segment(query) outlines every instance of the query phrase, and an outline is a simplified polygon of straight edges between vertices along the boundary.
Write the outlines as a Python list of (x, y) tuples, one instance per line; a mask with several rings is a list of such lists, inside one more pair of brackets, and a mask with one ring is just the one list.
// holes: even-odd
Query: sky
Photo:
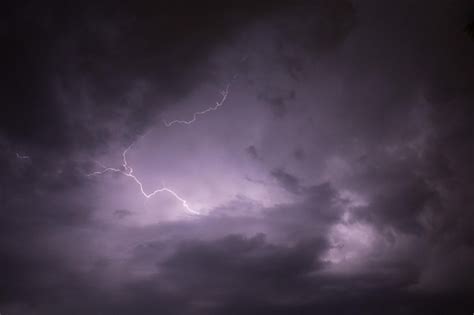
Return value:
[(374, 0), (254, 1), (175, 1), (79, 1), (19, 1), (1, 6), (2, 69), (0, 129), (0, 315), (112, 314), (119, 315), (353, 314), (471, 314), (474, 310), (474, 217), (473, 213), (474, 147), (474, 4), (470, 1), (378, 1)]

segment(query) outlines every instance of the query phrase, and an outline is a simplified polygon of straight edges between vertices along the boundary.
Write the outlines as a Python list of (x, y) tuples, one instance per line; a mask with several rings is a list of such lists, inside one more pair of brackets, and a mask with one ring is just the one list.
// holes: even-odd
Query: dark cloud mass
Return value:
[[(470, 314), (474, 312), (474, 217), (473, 213), (474, 149), (474, 76), (473, 5), (471, 1), (370, 1), (349, 0), (204, 2), (124, 1), (47, 2), (19, 1), (1, 5), (2, 111), (0, 117), (0, 307), (1, 315), (120, 314)], [(169, 190), (147, 195), (163, 186)]]

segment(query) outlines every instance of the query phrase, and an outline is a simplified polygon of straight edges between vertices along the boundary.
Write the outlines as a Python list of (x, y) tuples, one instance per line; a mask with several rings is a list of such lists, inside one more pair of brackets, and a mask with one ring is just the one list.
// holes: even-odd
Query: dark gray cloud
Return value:
[(274, 96), (270, 95), (272, 93), (262, 93), (259, 97), (259, 98), (264, 100), (267, 104), (268, 103), (273, 114), (278, 118), (282, 118), (286, 115), (287, 111), (288, 104), (287, 103), (294, 99), (295, 99), (295, 93), (294, 91), (290, 91), (287, 95)]
[(302, 188), (298, 178), (293, 175), (290, 174), (281, 169), (276, 169), (271, 172), (271, 174), (283, 188), (289, 191), (289, 192), (297, 194), (298, 193), (302, 190)]
[(246, 153), (252, 158), (257, 160), (260, 159), (258, 152), (255, 146), (251, 145), (245, 149)]
[[(469, 1), (444, 2), (316, 1), (239, 2), (230, 8), (226, 2), (174, 3), (138, 2), (65, 5), (55, 1), (39, 4), (28, 1), (5, 5), (2, 15), (3, 106), (0, 126), (0, 313), (5, 314), (327, 314), (465, 314), (473, 311), (474, 218), (472, 214), (473, 152), (474, 46), (470, 37), (473, 7)], [(147, 193), (162, 185), (173, 189), (202, 215), (189, 215), (177, 199), (166, 193), (145, 199), (133, 179), (117, 172), (89, 178), (86, 173), (99, 169), (99, 163), (120, 168), (122, 149), (135, 142), (126, 159)], [(183, 119), (214, 104), (221, 88), (233, 78), (226, 104), (189, 125), (162, 126), (161, 117)]]

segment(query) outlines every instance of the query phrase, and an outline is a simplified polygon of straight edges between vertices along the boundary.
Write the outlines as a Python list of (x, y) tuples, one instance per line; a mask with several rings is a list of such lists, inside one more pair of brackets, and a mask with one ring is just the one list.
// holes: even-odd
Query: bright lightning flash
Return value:
[[(164, 187), (157, 189), (150, 193), (145, 192), (142, 182), (133, 173), (133, 168), (128, 165), (126, 156), (133, 144), (132, 143), (122, 154), (122, 168), (115, 168), (107, 167), (98, 162), (98, 164), (104, 169), (86, 175), (91, 176), (102, 175), (109, 172), (119, 173), (125, 176), (132, 178), (139, 187), (142, 195), (148, 199), (152, 197), (157, 193), (166, 192), (174, 196), (190, 214), (199, 215), (202, 213), (192, 209), (188, 204), (187, 201), (170, 188)], [(224, 104), (229, 94), (231, 83), (227, 83), (225, 90), (219, 91), (223, 98), (216, 102), (216, 105), (199, 112), (194, 112), (192, 120), (174, 120), (169, 122), (163, 121), (166, 127), (170, 127), (175, 124), (184, 124), (189, 125), (196, 121), (199, 116), (218, 109)], [(234, 75), (232, 81), (236, 80), (238, 76)]]
[(139, 187), (142, 195), (148, 199), (152, 197), (157, 193), (166, 192), (174, 196), (177, 200), (181, 202), (182, 206), (190, 213), (196, 215), (200, 215), (200, 212), (192, 209), (188, 204), (186, 200), (179, 196), (176, 192), (169, 188), (164, 187), (157, 189), (150, 193), (145, 192), (142, 182), (133, 173), (133, 168), (128, 165), (127, 159), (126, 155), (133, 145), (130, 145), (127, 149), (123, 151), (122, 156), (122, 168), (116, 168), (106, 167), (100, 163), (97, 163), (104, 168), (102, 171), (97, 171), (86, 175), (91, 176), (101, 175), (106, 173), (111, 172), (119, 173), (130, 178), (132, 178)]

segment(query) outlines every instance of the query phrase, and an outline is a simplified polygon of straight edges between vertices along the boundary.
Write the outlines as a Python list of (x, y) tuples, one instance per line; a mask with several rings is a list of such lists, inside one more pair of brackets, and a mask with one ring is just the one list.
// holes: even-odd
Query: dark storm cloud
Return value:
[(293, 151), (293, 155), (295, 159), (301, 161), (305, 159), (305, 152), (302, 148), (298, 148)]
[(302, 188), (298, 178), (293, 175), (292, 175), (281, 169), (276, 169), (271, 172), (271, 174), (283, 188), (292, 193), (296, 194), (300, 192)]
[[(282, 298), (293, 299), (298, 299), (304, 286), (305, 278), (310, 272), (318, 269), (317, 254), (322, 246), (317, 243), (298, 244), (292, 247), (275, 246), (266, 242), (264, 235), (258, 235), (248, 239), (238, 235), (231, 235), (219, 240), (208, 242), (188, 242), (178, 246), (176, 253), (166, 260), (160, 266), (160, 278), (179, 292), (189, 291), (195, 300), (204, 299), (213, 300), (220, 297), (226, 299), (225, 295), (241, 297), (245, 295), (249, 297), (257, 297), (263, 300), (271, 299), (278, 300)], [(282, 283), (285, 287), (279, 287)]]
[(257, 148), (253, 145), (251, 145), (245, 149), (246, 153), (252, 158), (256, 160), (259, 160), (260, 158), (258, 154)]
[(424, 173), (414, 151), (408, 150), (402, 154), (403, 158), (398, 157), (394, 160), (389, 156), (383, 153), (375, 154), (358, 161), (361, 173), (357, 173), (355, 177), (357, 182), (356, 185), (361, 189), (373, 192), (374, 196), (369, 206), (360, 207), (358, 211), (361, 217), (379, 225), (389, 225), (398, 229), (406, 233), (421, 233), (423, 228), (419, 219), (422, 212), (428, 209), (437, 210), (440, 206), (440, 195), (433, 187)]
[[(24, 2), (4, 7), (0, 31), (4, 48), (0, 54), (4, 64), (3, 105), (0, 128), (0, 313), (4, 314), (329, 314), (465, 314), (473, 311), (474, 218), (472, 214), (473, 151), (474, 45), (470, 38), (472, 5), (467, 0), (442, 4), (430, 2), (323, 1), (240, 2), (230, 9), (227, 2), (190, 4), (180, 1), (165, 5), (157, 2), (78, 4)], [(128, 144), (153, 124), (157, 113), (189, 94), (203, 82), (217, 79), (209, 55), (217, 49), (239, 43), (253, 29), (264, 43), (269, 32), (274, 42), (270, 53), (262, 52), (262, 63), (255, 65), (251, 55), (243, 66), (256, 98), (271, 107), (270, 118), (257, 127), (267, 129), (240, 145), (253, 160), (258, 160), (266, 177), (257, 187), (271, 188), (268, 178), (275, 180), (277, 189), (291, 197), (283, 202), (275, 192), (256, 201), (236, 191), (234, 199), (215, 207), (206, 215), (168, 222), (131, 225), (140, 212), (114, 202), (109, 221), (100, 218), (108, 207), (98, 202), (101, 191), (84, 178), (85, 155), (95, 150), (104, 151), (115, 141)], [(251, 71), (265, 71), (266, 67), (276, 70), (260, 79), (251, 77)], [(246, 169), (226, 164), (216, 157), (226, 171), (245, 173)], [(315, 92), (309, 100), (297, 89), (306, 84)], [(112, 200), (122, 193), (111, 189), (107, 196)], [(31, 159), (18, 159), (16, 153), (30, 155)], [(290, 79), (279, 78), (281, 68)], [(229, 134), (222, 147), (233, 142)], [(219, 182), (216, 192), (228, 188)], [(187, 152), (184, 159), (199, 159)], [(296, 125), (297, 133), (286, 135)], [(223, 115), (224, 124), (233, 117)]]
[[(309, 53), (310, 59), (317, 58), (326, 53), (330, 52), (341, 44), (356, 24), (356, 17), (354, 5), (350, 1), (342, 0), (340, 1), (314, 1), (307, 5), (298, 6), (291, 12), (283, 12), (281, 16), (277, 16), (274, 21), (277, 32), (276, 45), (278, 52), (278, 63), (281, 63), (292, 77), (296, 80), (300, 80), (304, 77), (305, 67), (304, 55)], [(284, 108), (281, 102), (273, 103), (273, 107), (276, 115), (284, 115)], [(294, 97), (294, 93), (290, 93), (290, 98)]]
[(474, 39), (474, 22), (472, 22), (466, 26), (465, 30), (468, 35), (472, 38)]
[[(154, 234), (157, 240), (140, 244), (133, 249), (133, 256), (128, 263), (138, 269), (142, 266), (151, 266), (145, 278), (124, 274), (114, 276), (121, 279), (122, 284), (104, 290), (97, 283), (112, 262), (97, 262), (94, 268), (83, 271), (63, 269), (64, 264), (59, 257), (46, 259), (42, 265), (24, 266), (25, 277), (30, 281), (26, 284), (20, 282), (6, 299), (7, 310), (22, 307), (26, 309), (32, 306), (20, 304), (26, 300), (33, 304), (33, 309), (50, 314), (67, 312), (101, 312), (119, 314), (139, 313), (146, 314), (163, 311), (172, 314), (189, 313), (194, 314), (244, 314), (249, 311), (263, 313), (288, 310), (313, 312), (332, 304), (336, 296), (351, 303), (376, 296), (374, 289), (392, 290), (405, 287), (416, 281), (418, 270), (409, 264), (393, 262), (374, 263), (370, 270), (356, 276), (321, 273), (327, 262), (322, 261), (322, 256), (330, 246), (324, 237), (330, 225), (338, 219), (339, 215), (335, 192), (328, 184), (308, 189), (308, 194), (301, 204), (282, 206), (267, 210), (257, 231), (267, 229), (273, 233), (282, 234), (287, 243), (274, 243), (275, 235), (269, 236), (250, 232), (250, 236), (231, 233), (232, 229), (239, 231), (239, 225), (244, 226), (255, 223), (255, 218), (229, 217), (223, 216), (218, 213), (198, 221), (183, 223), (172, 223), (154, 227), (160, 232)], [(56, 270), (50, 282), (36, 276), (52, 268)], [(39, 255), (29, 252), (21, 261), (27, 257), (37, 260)], [(348, 292), (357, 290), (359, 297), (354, 297)], [(206, 237), (202, 230), (216, 234)], [(54, 303), (47, 302), (53, 297), (60, 300)], [(11, 267), (13, 275), (19, 270)], [(222, 227), (222, 231), (217, 231), (216, 226)]]
[[(169, 312), (184, 313), (182, 299), (148, 287), (140, 282), (132, 286), (135, 293), (126, 293), (122, 303), (94, 289), (95, 271), (82, 273), (81, 258), (87, 259), (86, 241), (73, 235), (96, 229), (93, 217), (95, 194), (86, 187), (81, 164), (71, 158), (77, 153), (87, 153), (112, 140), (129, 142), (144, 131), (155, 113), (163, 109), (163, 105), (185, 96), (201, 79), (210, 80), (213, 75), (206, 58), (214, 48), (231, 40), (239, 28), (275, 12), (301, 9), (288, 2), (259, 3), (244, 1), (229, 10), (226, 3), (201, 2), (198, 6), (179, 3), (165, 5), (153, 2), (127, 3), (77, 3), (71, 6), (52, 1), (40, 4), (26, 1), (18, 4), (6, 5), (2, 11), (2, 53), (4, 83), (2, 87), (3, 103), (0, 134), (2, 143), (1, 166), (1, 257), (1, 312), (13, 313), (44, 312), (51, 314), (74, 310), (78, 312), (97, 311), (103, 308), (108, 312), (128, 314), (165, 309)], [(282, 249), (285, 258), (278, 258), (280, 248), (262, 245), (276, 262), (292, 259), (292, 249)], [(32, 160), (23, 161), (14, 157), (17, 151), (28, 153)], [(116, 211), (118, 217), (128, 216), (128, 211)], [(68, 248), (76, 248), (80, 253), (77, 258)], [(243, 268), (252, 268), (252, 262), (243, 262)], [(157, 295), (165, 306), (157, 306)], [(112, 299), (115, 306), (108, 305), (107, 299)]]
[[(416, 75), (412, 75), (414, 83), (420, 80), (423, 96), (430, 104), (429, 113), (432, 125), (432, 131), (420, 157), (415, 147), (405, 149), (391, 157), (381, 157), (370, 160), (368, 167), (373, 175), (367, 174), (359, 178), (366, 180), (377, 174), (385, 178), (377, 180), (373, 183), (380, 186), (380, 194), (373, 203), (374, 209), (368, 212), (375, 216), (384, 216), (383, 222), (388, 223), (406, 231), (420, 231), (415, 218), (419, 215), (421, 209), (428, 210), (433, 217), (429, 227), (439, 237), (448, 224), (462, 233), (454, 233), (461, 239), (471, 234), (466, 226), (472, 226), (466, 199), (472, 189), (473, 172), (471, 163), (466, 162), (473, 157), (472, 137), (473, 133), (472, 125), (473, 109), (468, 103), (472, 101), (474, 66), (471, 59), (467, 58), (468, 54), (473, 52), (473, 46), (463, 34), (461, 25), (466, 22), (470, 6), (463, 2), (459, 2), (460, 11), (453, 10), (447, 19), (442, 4), (425, 7), (421, 5), (409, 8), (418, 12), (430, 11), (432, 15), (423, 19), (425, 36), (417, 42), (407, 32), (421, 20), (410, 20), (405, 28), (393, 23), (396, 28), (388, 26), (385, 30), (397, 34), (398, 38), (389, 49), (405, 44), (414, 61), (407, 61), (406, 65), (413, 64), (419, 69)], [(392, 19), (398, 18), (398, 12), (408, 8), (402, 6), (386, 8)], [(452, 246), (462, 246), (463, 241), (459, 239)], [(402, 60), (397, 58), (390, 63), (391, 67)], [(453, 19), (459, 19), (458, 23), (447, 24)], [(446, 24), (436, 24), (444, 20)], [(399, 78), (398, 83), (404, 81)], [(370, 127), (377, 126), (371, 123)], [(458, 235), (465, 233), (464, 237)]]
[[(105, 122), (121, 119), (128, 132), (124, 134), (130, 138), (143, 132), (153, 112), (162, 109), (163, 105), (189, 92), (198, 79), (209, 79), (212, 75), (206, 60), (208, 53), (217, 45), (231, 40), (238, 28), (255, 19), (288, 6), (285, 2), (275, 2), (270, 6), (243, 1), (228, 11), (223, 3), (203, 2), (193, 6), (183, 3), (163, 4), (145, 1), (136, 3), (126, 3), (104, 2), (100, 4), (83, 3), (67, 6), (59, 2), (50, 1), (40, 4), (29, 1), (4, 7), (2, 33), (4, 48), (0, 57), (4, 63), (3, 75), (7, 78), (3, 86), (4, 107), (1, 121), (2, 133), (16, 145), (37, 146), (59, 150), (67, 150), (76, 145), (92, 145), (105, 141), (114, 135), (102, 126)], [(86, 112), (93, 117), (91, 121), (81, 121), (77, 116)], [(133, 89), (139, 89), (140, 99), (129, 99)], [(75, 99), (71, 103), (61, 98), (60, 93), (66, 93)]]
[[(236, 229), (253, 221), (218, 216), (211, 216), (196, 222), (170, 224), (159, 227), (157, 236), (166, 240), (168, 235), (172, 235), (173, 241), (154, 241), (138, 245), (133, 251), (134, 255), (129, 263), (135, 266), (152, 265), (152, 273), (145, 281), (125, 275), (120, 276), (125, 284), (104, 290), (97, 283), (103, 269), (107, 270), (110, 263), (97, 261), (92, 268), (81, 268), (81, 260), (70, 264), (48, 241), (41, 223), (37, 227), (39, 231), (33, 234), (36, 240), (24, 239), (25, 234), (11, 226), (10, 238), (2, 243), (2, 272), (9, 276), (3, 278), (2, 303), (7, 311), (20, 310), (18, 314), (27, 314), (28, 309), (51, 314), (67, 312), (102, 312), (120, 314), (135, 312), (146, 314), (166, 310), (168, 314), (195, 313), (214, 311), (220, 313), (231, 304), (243, 301), (271, 306), (278, 304), (280, 300), (299, 301), (309, 293), (308, 289), (315, 286), (310, 273), (319, 270), (323, 264), (319, 256), (328, 247), (320, 229), (326, 225), (319, 219), (318, 209), (313, 209), (316, 202), (326, 209), (328, 200), (334, 196), (330, 189), (324, 188), (315, 190), (309, 201), (290, 209), (270, 210), (260, 224), (272, 229), (277, 221), (283, 233), (290, 233), (286, 238), (293, 240), (293, 245), (278, 245), (267, 241), (264, 234), (255, 234), (249, 237), (237, 234), (229, 234), (232, 229)], [(198, 240), (194, 236), (203, 236), (202, 229), (218, 235), (208, 240)], [(53, 234), (55, 229), (51, 225), (61, 225), (61, 221), (50, 221), (48, 233)], [(66, 244), (73, 242), (76, 249), (83, 245), (79, 239), (65, 240)], [(302, 238), (296, 234), (303, 233), (302, 224), (307, 225), (307, 236)], [(321, 226), (315, 233), (310, 230), (311, 223)], [(300, 221), (301, 213), (307, 213), (304, 222)], [(215, 226), (222, 226), (222, 232), (216, 231)], [(42, 215), (46, 215), (42, 209), (36, 208)], [(22, 218), (22, 227), (26, 224)], [(33, 219), (30, 213), (28, 219)]]
[(295, 91), (291, 91), (287, 93), (289, 94), (288, 95), (278, 96), (272, 96), (271, 93), (263, 93), (259, 95), (259, 98), (264, 100), (267, 104), (268, 103), (273, 114), (278, 118), (282, 118), (286, 115), (287, 111), (287, 107), (288, 105), (287, 103), (294, 99), (295, 99)]

